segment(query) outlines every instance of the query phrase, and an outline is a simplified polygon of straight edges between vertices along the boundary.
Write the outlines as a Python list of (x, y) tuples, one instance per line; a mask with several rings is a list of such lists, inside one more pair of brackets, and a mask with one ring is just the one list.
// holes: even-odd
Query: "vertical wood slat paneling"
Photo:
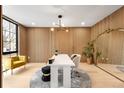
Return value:
[(27, 30), (26, 27), (25, 27), (21, 25), (19, 25), (19, 54), (22, 55), (27, 55), (27, 32), (26, 34)]
[[(124, 41), (123, 37), (124, 39), (124, 32), (112, 32), (112, 34), (111, 39), (112, 37), (111, 42), (111, 46), (110, 44), (111, 49), (109, 50), (110, 54), (109, 57), (110, 55), (110, 59), (111, 63), (115, 64), (119, 63), (117, 64), (121, 64), (124, 62), (122, 61), (123, 55), (122, 56), (123, 52), (122, 49), (123, 51), (123, 45)], [(111, 57), (111, 55), (112, 55), (112, 56)]]
[(0, 49), (1, 47), (0, 52), (0, 89), (2, 86), (2, 6), (0, 4)]
[[(73, 37), (73, 41), (74, 53), (77, 53), (82, 55), (83, 50), (84, 48), (91, 39), (91, 31), (90, 30), (92, 29), (88, 28), (72, 28), (73, 34), (74, 34)], [(82, 56), (81, 60), (82, 62), (86, 61), (85, 57)]]
[(55, 34), (55, 49), (58, 49), (60, 53), (63, 53), (70, 54), (72, 50), (71, 39), (71, 31), (67, 32), (63, 31), (58, 31), (54, 32)]
[(27, 41), (28, 46), (27, 44), (28, 55), (30, 58), (30, 62), (46, 62), (48, 60), (50, 53), (49, 45), (50, 47), (49, 42), (49, 32), (47, 28), (28, 28), (27, 35), (28, 35), (27, 38), (28, 43)]
[[(114, 31), (116, 32), (112, 32), (108, 34), (105, 34), (102, 36), (97, 40), (95, 45), (96, 45), (98, 49), (100, 49), (101, 52), (102, 50), (102, 56), (106, 58), (110, 58), (109, 59), (108, 63), (119, 64), (124, 64), (124, 54), (123, 54), (124, 52), (121, 50), (124, 50), (123, 48), (124, 48), (123, 46), (124, 42), (124, 32)], [(124, 20), (121, 19), (124, 19), (124, 7), (122, 7), (122, 8), (118, 10), (109, 16), (105, 18), (92, 27), (93, 28), (91, 32), (92, 33), (91, 36), (92, 37), (96, 36), (95, 37), (99, 34), (97, 33), (100, 33), (110, 28), (113, 29), (120, 28), (124, 28)]]
[[(122, 53), (121, 64), (124, 65), (124, 42), (123, 43), (122, 50), (121, 49)], [(124, 41), (124, 40), (124, 38), (121, 39), (123, 39), (122, 41)], [(124, 36), (124, 35), (123, 33), (123, 38)]]
[(78, 53), (82, 55), (83, 47), (87, 45), (86, 44), (90, 41), (90, 28), (70, 28), (70, 31), (68, 33), (64, 31), (55, 31), (53, 32), (49, 31), (49, 28), (28, 28), (27, 33), (27, 46), (28, 56), (30, 56), (30, 62), (46, 62), (50, 56), (52, 56), (54, 54), (54, 50), (57, 49), (58, 49), (60, 53), (66, 53), (70, 55), (74, 53)]

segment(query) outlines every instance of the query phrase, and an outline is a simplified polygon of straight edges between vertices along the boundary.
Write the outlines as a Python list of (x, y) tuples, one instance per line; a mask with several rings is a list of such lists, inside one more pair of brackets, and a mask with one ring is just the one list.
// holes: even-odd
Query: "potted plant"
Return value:
[(84, 47), (84, 50), (82, 54), (87, 58), (87, 63), (90, 64), (93, 62), (93, 51), (94, 53), (93, 43), (88, 43), (86, 47)]
[(99, 51), (97, 51), (96, 54), (96, 63), (95, 63), (97, 66), (97, 62), (98, 63), (101, 56), (101, 52)]

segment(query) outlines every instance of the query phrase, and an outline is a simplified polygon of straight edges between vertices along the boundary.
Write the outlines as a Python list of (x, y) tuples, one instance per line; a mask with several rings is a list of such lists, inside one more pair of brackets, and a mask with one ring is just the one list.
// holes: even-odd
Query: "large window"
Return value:
[(3, 18), (3, 54), (7, 54), (16, 53), (18, 52), (18, 47), (17, 49), (18, 45), (17, 47), (18, 36), (17, 35), (18, 25), (11, 21)]

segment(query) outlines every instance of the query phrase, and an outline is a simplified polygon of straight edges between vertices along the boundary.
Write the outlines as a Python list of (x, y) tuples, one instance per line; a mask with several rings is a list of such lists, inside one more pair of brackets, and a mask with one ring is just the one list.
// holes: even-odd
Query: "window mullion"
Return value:
[(18, 25), (4, 18), (3, 17), (4, 22), (3, 23), (3, 28), (4, 26), (3, 30), (4, 28), (3, 32), (4, 30), (3, 35), (4, 41), (3, 42), (3, 46), (4, 50), (3, 48), (3, 54), (6, 54), (17, 53), (18, 49), (17, 47), (19, 46), (17, 44), (18, 40), (17, 29), (18, 31), (17, 27), (18, 29)]

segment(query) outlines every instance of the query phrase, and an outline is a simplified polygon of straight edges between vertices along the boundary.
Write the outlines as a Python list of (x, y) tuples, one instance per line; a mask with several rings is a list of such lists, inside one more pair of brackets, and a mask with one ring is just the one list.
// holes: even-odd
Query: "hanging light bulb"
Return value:
[(66, 32), (69, 32), (68, 28), (67, 30), (66, 28)]
[(49, 29), (53, 32), (54, 30), (54, 28)]

